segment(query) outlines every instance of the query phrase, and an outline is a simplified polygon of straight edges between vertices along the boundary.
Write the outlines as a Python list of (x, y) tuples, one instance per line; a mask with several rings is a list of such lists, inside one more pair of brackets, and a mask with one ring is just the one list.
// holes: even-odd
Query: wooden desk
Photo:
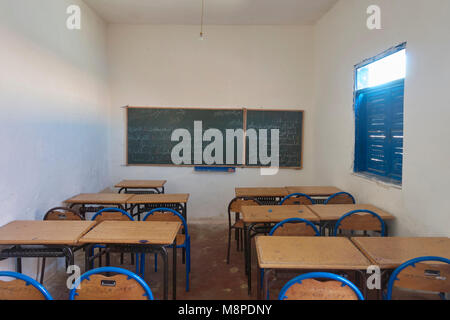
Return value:
[(174, 222), (152, 221), (143, 222), (131, 221), (103, 221), (96, 227), (82, 237), (78, 242), (83, 243), (121, 244), (140, 244), (149, 245), (153, 244), (162, 245), (172, 245), (181, 226), (181, 222)]
[[(127, 200), (133, 196), (129, 194), (105, 193), (88, 193), (86, 194), (80, 194), (69, 199), (64, 202), (70, 205), (70, 209), (71, 208), (76, 205), (81, 205), (80, 213), (84, 216), (86, 212), (93, 211), (91, 212), (96, 212), (102, 209), (102, 206), (116, 206), (124, 210)], [(98, 207), (91, 208), (87, 208), (86, 205), (92, 205)]]
[[(22, 271), (21, 259), (27, 257), (65, 257), (68, 261), (70, 266), (74, 264), (73, 246), (79, 245), (79, 239), (97, 223), (93, 221), (13, 221), (0, 228), (0, 245), (11, 245), (11, 248), (3, 249), (0, 253), (0, 258), (17, 258), (17, 273)], [(22, 245), (28, 246), (24, 249)]]
[(134, 195), (126, 201), (127, 204), (131, 205), (130, 212), (133, 212), (136, 207), (137, 209), (137, 213), (134, 213), (133, 216), (137, 215), (140, 220), (140, 213), (147, 211), (147, 212), (155, 208), (164, 207), (174, 209), (182, 214), (182, 215), (187, 221), (187, 204), (190, 194), (140, 194), (138, 195)]
[(370, 260), (372, 264), (380, 266), (381, 269), (395, 269), (403, 263), (414, 258), (424, 256), (439, 256), (450, 259), (450, 238), (438, 238), (416, 237), (412, 238), (402, 237), (355, 237), (351, 239), (354, 243)]
[[(376, 213), (385, 221), (392, 220), (396, 217), (387, 212), (375, 206), (368, 204), (331, 204), (327, 205), (313, 205), (308, 207), (320, 218), (322, 230), (326, 228), (333, 229), (336, 221), (345, 214), (351, 211), (356, 210), (368, 210), (372, 211)], [(387, 224), (386, 226), (386, 235), (387, 233)]]
[(77, 245), (80, 238), (94, 226), (96, 222), (92, 221), (13, 221), (0, 228), (0, 245), (7, 245)]
[(288, 195), (288, 191), (283, 187), (250, 187), (242, 188), (238, 187), (240, 188), (235, 188), (235, 196), (238, 197), (284, 197)]
[(288, 205), (284, 206), (243, 206), (241, 210), (242, 218), (243, 222), (248, 224), (257, 223), (277, 223), (289, 218), (302, 218), (308, 220), (312, 222), (318, 222), (319, 220), (318, 216), (314, 214), (308, 206), (302, 205)]
[(319, 217), (321, 221), (336, 221), (343, 215), (351, 211), (356, 210), (368, 210), (372, 211), (376, 213), (384, 220), (391, 220), (396, 218), (387, 212), (373, 205), (367, 204), (331, 204), (327, 205), (313, 205), (308, 207)]
[(255, 198), (262, 203), (266, 205), (278, 205), (283, 198), (288, 195), (286, 188), (282, 187), (252, 187), (248, 188), (235, 188), (235, 197), (240, 198)]
[[(126, 193), (134, 193), (134, 194), (141, 193), (153, 193), (155, 192), (159, 194), (164, 193), (165, 191), (164, 187), (167, 181), (165, 180), (124, 180), (114, 186), (121, 189), (119, 191), (120, 194), (123, 190), (125, 194)], [(147, 191), (138, 191), (136, 190), (149, 190)]]
[(265, 236), (260, 236), (255, 239), (259, 268), (270, 269), (272, 268), (281, 269), (330, 270), (364, 270), (372, 264), (358, 249), (349, 239), (342, 237), (287, 237)]
[(342, 192), (342, 190), (336, 187), (330, 186), (289, 186), (285, 188), (288, 190), (289, 194), (298, 193), (302, 193), (307, 195), (311, 197), (315, 200), (316, 203), (323, 203), (326, 199), (327, 198), (332, 195), (339, 192)]
[[(312, 270), (316, 271), (325, 270), (330, 271), (334, 270), (351, 271), (359, 271), (363, 276), (366, 269), (372, 264), (358, 249), (349, 239), (341, 237), (292, 237), (260, 236), (255, 239), (259, 269), (264, 269), (264, 276), (267, 280), (267, 274), (269, 270), (274, 270), (283, 269), (288, 270), (292, 269), (297, 270)], [(262, 279), (263, 283), (258, 283), (258, 294), (261, 294), (261, 284), (266, 282)], [(267, 288), (268, 285), (267, 281), (265, 287)]]
[(130, 221), (103, 221), (92, 230), (80, 239), (80, 243), (88, 244), (86, 251), (86, 266), (92, 269), (92, 260), (89, 255), (92, 247), (96, 244), (105, 244), (110, 250), (122, 252), (147, 253), (160, 253), (164, 262), (164, 299), (168, 300), (168, 256), (165, 247), (168, 245), (173, 245), (173, 299), (176, 300), (176, 236), (181, 226), (181, 222), (172, 222), (150, 221), (146, 222)]
[[(319, 218), (305, 205), (282, 206), (278, 205), (279, 206), (243, 206), (241, 209), (242, 218), (244, 225), (243, 227), (244, 231), (244, 253), (245, 269), (248, 276), (248, 287), (249, 295), (251, 292), (251, 245), (252, 231), (255, 232), (253, 236), (259, 232), (254, 228), (256, 224), (265, 223), (274, 224), (272, 223), (277, 223), (289, 218), (302, 218), (314, 222), (319, 222)], [(270, 230), (272, 228), (268, 227), (266, 231)]]

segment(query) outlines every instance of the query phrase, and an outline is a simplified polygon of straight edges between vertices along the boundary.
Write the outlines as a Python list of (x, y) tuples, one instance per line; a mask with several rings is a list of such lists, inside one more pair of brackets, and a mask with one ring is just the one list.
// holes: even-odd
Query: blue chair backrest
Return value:
[(181, 221), (184, 229), (185, 231), (186, 236), (188, 236), (188, 230), (186, 221), (182, 215), (178, 212), (173, 209), (167, 208), (155, 208), (146, 214), (143, 220), (144, 221), (146, 221), (147, 220), (149, 216), (153, 215), (157, 212), (161, 212), (165, 213), (168, 212), (173, 215), (178, 217)]
[(24, 281), (28, 287), (28, 285), (30, 285), (34, 287), (43, 295), (46, 300), (53, 300), (52, 296), (50, 294), (46, 288), (41, 284), (32, 278), (26, 275), (20, 273), (8, 271), (0, 271), (0, 277), (6, 277), (13, 278)]
[(314, 200), (309, 196), (307, 194), (301, 193), (294, 193), (290, 194), (285, 197), (280, 201), (279, 205), (283, 205), (287, 200), (293, 197), (299, 198), (303, 197), (307, 199), (312, 203), (310, 204), (314, 204)]
[[(89, 281), (89, 277), (96, 274), (111, 273), (122, 274), (127, 276), (128, 280), (133, 279), (143, 288), (145, 292), (144, 296), (146, 296), (148, 300), (154, 300), (154, 298), (151, 290), (147, 283), (140, 277), (136, 274), (128, 270), (122, 268), (114, 267), (100, 267), (102, 268), (93, 269), (81, 275), (81, 277), (75, 281), (73, 287), (70, 291), (69, 300), (75, 300), (75, 298), (78, 294), (77, 291), (77, 287), (83, 285), (82, 282), (86, 280)], [(101, 297), (98, 298), (101, 300)]]
[[(326, 204), (327, 204), (333, 201), (334, 198), (336, 200), (337, 197), (344, 196), (352, 201), (352, 204), (354, 204), (356, 203), (355, 199), (350, 193), (344, 192), (340, 192), (336, 193), (327, 198), (327, 200), (323, 203)], [(344, 203), (342, 202), (335, 202), (338, 203)], [(347, 203), (346, 201), (345, 203)]]
[[(445, 263), (450, 264), (450, 259), (434, 256), (426, 256), (422, 257), (418, 257), (405, 262), (395, 269), (391, 275), (389, 279), (387, 290), (386, 298), (387, 300), (391, 300), (392, 298), (392, 294), (393, 288), (395, 284), (395, 281), (398, 281), (398, 275), (405, 269), (410, 266), (416, 267), (415, 264), (426, 261), (432, 261), (441, 262)], [(447, 279), (442, 279), (442, 281), (450, 281)], [(439, 277), (441, 275), (435, 275)]]
[(386, 236), (386, 230), (385, 223), (381, 217), (379, 215), (372, 211), (368, 210), (354, 210), (345, 214), (339, 218), (334, 227), (333, 234), (333, 236), (336, 236), (340, 225), (343, 220), (355, 214), (360, 213), (367, 213), (373, 216), (379, 220), (381, 227), (381, 235), (382, 237)]
[(324, 272), (313, 272), (304, 274), (298, 276), (286, 283), (280, 292), (278, 300), (283, 300), (287, 299), (286, 293), (289, 288), (295, 284), (301, 284), (302, 281), (308, 279), (328, 279), (337, 281), (341, 282), (343, 287), (347, 286), (351, 288), (359, 300), (365, 300), (361, 292), (352, 282), (341, 276), (335, 274)]
[(104, 212), (118, 212), (127, 217), (130, 221), (134, 221), (133, 217), (127, 212), (125, 210), (117, 208), (104, 208), (96, 213), (92, 218), (91, 220), (95, 220), (100, 216), (102, 216)]
[(272, 236), (277, 229), (281, 227), (283, 227), (284, 224), (289, 223), (304, 223), (309, 226), (314, 230), (316, 236), (320, 236), (320, 233), (316, 226), (310, 221), (305, 219), (299, 218), (288, 218), (276, 224), (271, 230), (269, 234), (269, 236)]

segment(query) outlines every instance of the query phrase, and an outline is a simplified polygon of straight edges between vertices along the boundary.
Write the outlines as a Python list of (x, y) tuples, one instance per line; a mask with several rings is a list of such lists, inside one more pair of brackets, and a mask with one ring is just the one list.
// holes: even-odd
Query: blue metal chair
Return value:
[(299, 218), (290, 218), (282, 221), (277, 224), (273, 227), (269, 233), (269, 236), (272, 236), (279, 228), (283, 228), (285, 224), (292, 224), (303, 223), (312, 228), (313, 231), (315, 236), (320, 236), (320, 233), (316, 226), (312, 222), (305, 219)]
[(355, 199), (350, 193), (344, 192), (340, 192), (336, 193), (327, 198), (328, 199), (324, 202), (325, 206), (327, 204), (354, 204), (356, 203)]
[[(16, 281), (6, 282), (8, 281), (0, 281), (0, 300), (34, 300), (39, 299), (39, 295), (36, 295), (36, 293), (40, 293), (44, 299), (49, 300), (53, 300), (52, 296), (44, 286), (35, 280), (28, 276), (20, 273), (8, 271), (0, 271), (0, 277), (4, 277), (13, 278), (25, 282), (24, 284), (20, 282)], [(11, 293), (15, 291), (17, 292), (17, 296), (11, 296)]]
[[(64, 207), (55, 207), (49, 210), (48, 210), (43, 219), (45, 221), (82, 221), (86, 219), (74, 210), (70, 208)], [(46, 261), (46, 257), (42, 257), (40, 281), (41, 285), (44, 281)], [(80, 246), (76, 246), (72, 248), (74, 252), (83, 248), (84, 245)], [(68, 266), (67, 259), (66, 262), (66, 270)]]
[[(74, 285), (70, 292), (69, 300), (74, 300), (78, 299), (83, 300), (135, 300), (139, 299), (154, 300), (154, 298), (151, 290), (145, 281), (140, 277), (134, 273), (125, 269), (114, 267), (103, 267), (88, 271), (75, 281)], [(102, 273), (114, 273), (117, 275), (111, 277), (103, 276)]]
[[(91, 219), (93, 221), (135, 221), (133, 217), (129, 213), (122, 209), (118, 208), (104, 208), (96, 213)], [(105, 249), (106, 247), (102, 245), (96, 245), (92, 247), (91, 257), (95, 249)], [(136, 273), (140, 272), (139, 271), (139, 256), (140, 255), (136, 254)], [(102, 259), (100, 253), (99, 260), (99, 266), (102, 267)], [(106, 253), (107, 257), (107, 266), (109, 263), (109, 253)], [(121, 261), (123, 265), (123, 254), (121, 254)]]
[[(168, 208), (155, 208), (146, 214), (146, 215), (142, 221), (146, 221), (151, 218), (155, 221), (159, 219), (154, 215), (159, 212), (164, 215), (171, 215), (181, 221), (183, 226), (184, 234), (178, 234), (176, 241), (176, 248), (184, 248), (186, 256), (186, 291), (189, 291), (189, 276), (191, 267), (190, 250), (190, 238), (186, 221), (182, 215), (176, 211), (172, 209)], [(144, 277), (145, 267), (145, 254), (141, 254), (141, 268), (140, 273), (142, 277)], [(157, 271), (157, 254), (155, 254), (155, 271)], [(173, 248), (173, 245), (169, 245), (168, 248)], [(178, 243), (180, 239), (180, 243)]]
[[(114, 220), (125, 220), (134, 221), (133, 217), (127, 212), (122, 209), (116, 208), (104, 208), (96, 213), (92, 218), (91, 220), (93, 221)], [(104, 215), (104, 213), (121, 213), (121, 215), (116, 215), (119, 217), (115, 219), (112, 215), (108, 217), (108, 215)]]
[(294, 194), (290, 194), (282, 199), (279, 204), (280, 205), (310, 205), (314, 204), (314, 200), (309, 196), (305, 194), (301, 193), (292, 193)]
[[(268, 235), (272, 236), (276, 234), (277, 230), (282, 230), (285, 225), (288, 224), (298, 224), (303, 223), (307, 226), (310, 227), (313, 234), (311, 235), (317, 236), (321, 236), (320, 232), (317, 228), (315, 224), (310, 221), (305, 219), (299, 218), (288, 218), (276, 224), (271, 230)], [(293, 230), (289, 230), (286, 235), (286, 233), (279, 234), (282, 236), (291, 236), (295, 235), (300, 236), (308, 236), (312, 234), (304, 234), (305, 230)], [(260, 275), (261, 283), (263, 282), (264, 274), (264, 269), (259, 270), (261, 271)], [(269, 300), (269, 290), (267, 290), (266, 295), (266, 299)], [(299, 234), (296, 233), (299, 232)]]
[[(328, 279), (336, 281), (341, 283), (340, 288), (333, 288), (333, 294), (337, 291), (342, 300), (351, 299), (355, 297), (359, 300), (365, 300), (360, 290), (351, 282), (345, 278), (335, 274), (324, 272), (313, 272), (311, 273), (303, 274), (292, 279), (284, 286), (280, 292), (278, 300), (297, 300), (293, 291), (290, 298), (288, 290), (297, 284), (302, 285), (302, 280), (313, 279)], [(338, 299), (333, 295), (327, 297), (323, 296), (323, 299), (327, 298)], [(349, 291), (344, 287), (349, 287), (353, 292)], [(325, 290), (321, 290), (324, 292), (330, 292)]]
[[(237, 243), (237, 251), (243, 251), (243, 234), (244, 224), (241, 218), (241, 210), (242, 206), (247, 206), (263, 205), (260, 201), (255, 198), (250, 197), (248, 198), (242, 198), (236, 197), (232, 200), (231, 200), (228, 206), (228, 236), (227, 259), (227, 264), (231, 263), (230, 262), (231, 238), (232, 230), (235, 230), (235, 239)], [(232, 216), (234, 212), (234, 220)]]
[[(363, 223), (362, 219), (367, 219), (366, 217), (356, 216), (353, 215), (360, 213), (367, 213), (374, 217), (375, 218), (380, 222), (381, 236), (384, 237), (386, 236), (386, 228), (385, 223), (381, 217), (379, 215), (372, 211), (368, 210), (354, 210), (345, 214), (339, 218), (334, 227), (333, 234), (331, 235), (336, 236), (337, 236), (338, 230), (342, 223), (345, 219), (353, 219), (354, 217), (358, 217), (352, 221), (357, 219), (361, 221)], [(370, 230), (368, 229), (363, 229), (366, 231)], [(371, 230), (376, 230), (374, 229), (370, 229)]]
[[(397, 286), (409, 289), (427, 291), (440, 292), (441, 299), (445, 300), (445, 292), (450, 292), (450, 273), (448, 268), (445, 270), (441, 270), (440, 266), (427, 266), (425, 268), (418, 268), (416, 264), (427, 261), (444, 262), (442, 263), (450, 264), (450, 259), (434, 256), (425, 256), (423, 257), (418, 257), (405, 262), (394, 270), (389, 279), (387, 290), (386, 299), (391, 301), (393, 288), (397, 280)], [(403, 279), (398, 277), (400, 273), (409, 267), (412, 267), (409, 274), (407, 283), (402, 282)]]

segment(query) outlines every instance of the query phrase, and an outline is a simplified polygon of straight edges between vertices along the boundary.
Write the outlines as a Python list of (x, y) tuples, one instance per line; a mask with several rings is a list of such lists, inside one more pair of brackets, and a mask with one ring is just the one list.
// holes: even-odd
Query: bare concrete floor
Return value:
[[(178, 248), (177, 275), (177, 299), (182, 300), (243, 300), (256, 299), (256, 256), (253, 252), (253, 263), (252, 282), (253, 288), (251, 297), (247, 292), (247, 278), (244, 271), (244, 262), (243, 253), (236, 250), (236, 242), (233, 235), (232, 239), (231, 258), (230, 264), (226, 264), (227, 232), (227, 226), (225, 222), (207, 221), (194, 221), (189, 224), (189, 232), (191, 236), (191, 260), (190, 291), (185, 293), (185, 265), (181, 264), (181, 250)], [(154, 272), (154, 260), (153, 255), (147, 255), (145, 278), (156, 299), (161, 299), (163, 291), (162, 282), (162, 260), (158, 259), (158, 273)], [(66, 287), (66, 276), (64, 268), (60, 268), (54, 276), (46, 280), (44, 284), (55, 299), (63, 300), (68, 298), (69, 291)], [(114, 253), (111, 257), (111, 265), (124, 268), (134, 272), (136, 267), (130, 264), (130, 254), (125, 254), (125, 265), (120, 265), (119, 258), (120, 254)], [(279, 291), (286, 281), (281, 279), (271, 282), (271, 299), (277, 298)], [(437, 296), (421, 295), (416, 297), (404, 292), (398, 297), (405, 299), (433, 299)], [(172, 257), (170, 248), (169, 251), (169, 298), (171, 298), (172, 279), (171, 275)], [(84, 255), (81, 250), (76, 257), (76, 262), (84, 272)]]

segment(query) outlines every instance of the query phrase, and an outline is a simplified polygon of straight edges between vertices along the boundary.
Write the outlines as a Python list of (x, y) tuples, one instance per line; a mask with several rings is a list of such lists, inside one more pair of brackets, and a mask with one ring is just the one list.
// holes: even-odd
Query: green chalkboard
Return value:
[[(225, 140), (227, 129), (234, 130), (243, 130), (244, 111), (240, 109), (209, 109), (167, 108), (147, 108), (127, 107), (127, 165), (184, 165), (191, 166), (212, 165), (227, 166), (227, 148)], [(221, 160), (213, 164), (205, 162), (203, 158), (203, 150), (216, 141), (215, 136), (209, 141), (203, 141), (203, 134), (209, 129), (216, 129), (220, 131), (223, 137), (223, 144)], [(179, 152), (183, 157), (190, 154), (189, 160), (182, 163), (174, 163), (172, 155), (174, 147), (185, 141), (184, 137), (172, 142), (172, 135), (177, 128), (189, 133), (191, 146), (189, 153)], [(237, 141), (235, 140), (233, 151), (234, 155), (233, 164), (238, 163)], [(200, 151), (193, 146), (196, 137), (200, 139), (202, 147)], [(216, 159), (220, 152), (216, 153), (217, 148), (211, 153)], [(194, 132), (194, 123), (196, 123), (197, 132)], [(201, 120), (201, 128), (198, 126)], [(242, 158), (239, 162), (243, 162)]]
[[(279, 140), (279, 168), (302, 168), (302, 154), (303, 132), (303, 111), (291, 110), (247, 110), (246, 117), (246, 128), (247, 132), (246, 147), (246, 165), (250, 167), (264, 167), (273, 165), (271, 157), (272, 141), (276, 136), (272, 136), (272, 129), (278, 130)], [(257, 133), (258, 145), (258, 157), (255, 156), (255, 148), (250, 152), (256, 141), (251, 138), (250, 130), (252, 129)], [(267, 139), (260, 135), (261, 129), (267, 129)], [(261, 146), (265, 144), (266, 141), (266, 148), (261, 150)], [(264, 152), (261, 158), (261, 151)], [(261, 160), (266, 160), (263, 164)]]

